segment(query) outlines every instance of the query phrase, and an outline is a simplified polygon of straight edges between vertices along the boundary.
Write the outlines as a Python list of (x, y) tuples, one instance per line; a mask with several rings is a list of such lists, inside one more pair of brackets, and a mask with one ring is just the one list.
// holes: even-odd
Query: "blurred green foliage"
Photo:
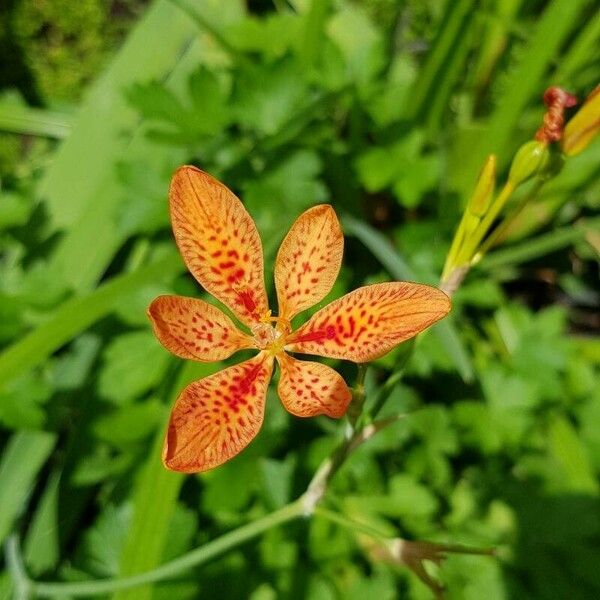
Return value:
[[(165, 205), (169, 179), (174, 167), (190, 161), (221, 179), (243, 199), (261, 231), (269, 274), (279, 241), (300, 212), (315, 203), (329, 201), (346, 220), (345, 265), (330, 298), (365, 283), (403, 277), (436, 283), (454, 230), (485, 154), (498, 150), (503, 173), (513, 152), (534, 133), (543, 112), (541, 97), (548, 84), (560, 84), (582, 97), (597, 84), (599, 71), (594, 57), (600, 26), (593, 1), (579, 0), (528, 3), (512, 0), (437, 2), (358, 0), (268, 2), (157, 0), (138, 18), (121, 47), (114, 48), (140, 4), (19, 0), (11, 8), (15, 37), (45, 107), (64, 106), (66, 130), (48, 135), (46, 113), (27, 113), (29, 133), (1, 143), (0, 246), (0, 539), (15, 530), (22, 539), (26, 566), (33, 577), (71, 581), (124, 575), (150, 569), (295, 499), (342, 435), (342, 427), (324, 418), (303, 421), (286, 414), (271, 388), (263, 431), (243, 454), (215, 471), (187, 479), (163, 470), (158, 454), (168, 408), (185, 382), (210, 374), (223, 365), (181, 365), (153, 341), (144, 310), (158, 293), (202, 294), (175, 254)], [(497, 547), (499, 557), (453, 556), (440, 568), (449, 599), (557, 598), (586, 599), (599, 596), (600, 344), (598, 337), (598, 235), (583, 226), (598, 209), (599, 141), (566, 164), (563, 171), (523, 213), (506, 247), (492, 254), (468, 278), (455, 297), (453, 318), (420, 338), (404, 378), (394, 388), (382, 414), (412, 413), (361, 447), (335, 478), (326, 502), (350, 517), (405, 537)], [(370, 559), (361, 538), (318, 517), (275, 529), (179, 579), (115, 594), (119, 598), (335, 599), (430, 598), (432, 593), (411, 573)], [(401, 361), (402, 348), (374, 363), (367, 378), (367, 404)], [(13, 91), (0, 97), (0, 117), (26, 105)], [(0, 578), (0, 597), (9, 596), (12, 585), (5, 569)], [(336, 366), (351, 384), (356, 368), (340, 362)], [(22, 97), (29, 98), (28, 87), (15, 79)]]

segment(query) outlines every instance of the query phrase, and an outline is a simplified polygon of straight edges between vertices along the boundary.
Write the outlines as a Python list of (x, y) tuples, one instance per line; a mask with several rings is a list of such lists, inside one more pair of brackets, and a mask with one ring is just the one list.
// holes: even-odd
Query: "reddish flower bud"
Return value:
[(543, 100), (547, 107), (543, 120), (543, 126), (536, 132), (535, 139), (541, 142), (550, 143), (555, 142), (561, 139), (564, 121), (564, 112), (566, 108), (572, 107), (577, 104), (577, 98), (559, 87), (551, 87), (546, 90)]

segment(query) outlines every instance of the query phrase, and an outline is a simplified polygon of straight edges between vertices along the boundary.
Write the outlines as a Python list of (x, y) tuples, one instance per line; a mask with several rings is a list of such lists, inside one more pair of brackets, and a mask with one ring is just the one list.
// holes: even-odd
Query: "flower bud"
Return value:
[(579, 110), (567, 124), (565, 128), (562, 140), (562, 149), (565, 154), (569, 156), (577, 155), (587, 147), (600, 130), (600, 86), (597, 86), (588, 97)]
[(514, 187), (519, 185), (534, 176), (539, 174), (544, 171), (548, 164), (550, 156), (547, 143), (534, 140), (523, 144), (516, 153), (511, 165), (508, 178), (508, 183)]
[(439, 565), (446, 559), (449, 553), (473, 555), (481, 555), (494, 556), (496, 551), (492, 548), (475, 548), (454, 544), (442, 544), (423, 541), (410, 541), (399, 538), (386, 540), (387, 543), (373, 545), (370, 549), (370, 554), (373, 559), (408, 567), (433, 591), (437, 598), (441, 598), (444, 588), (442, 584), (431, 576), (425, 568), (424, 561), (429, 561)]
[(495, 185), (497, 160), (495, 155), (490, 155), (487, 159), (481, 171), (474, 191), (467, 206), (469, 212), (478, 217), (482, 217), (486, 212), (491, 202)]

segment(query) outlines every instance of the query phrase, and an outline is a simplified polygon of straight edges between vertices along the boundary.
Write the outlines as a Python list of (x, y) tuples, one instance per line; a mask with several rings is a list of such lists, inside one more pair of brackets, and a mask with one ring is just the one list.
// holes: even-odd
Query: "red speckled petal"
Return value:
[(301, 417), (311, 417), (324, 414), (331, 417), (338, 418), (344, 415), (351, 399), (351, 392), (343, 379), (336, 371), (325, 365), (312, 361), (301, 361), (291, 357), (284, 352), (277, 354), (277, 359), (281, 372), (278, 388), (278, 393), (284, 406), (291, 414)]
[(403, 282), (391, 282), (362, 287), (331, 303), (318, 312), (300, 328), (289, 336), (286, 349), (291, 351), (349, 360), (359, 363), (371, 361), (385, 354), (398, 344), (414, 336), (445, 316), (450, 311), (451, 305), (449, 297), (437, 288), (426, 285)]
[(185, 388), (177, 400), (172, 411), (163, 450), (163, 463), (170, 470), (189, 473), (206, 471), (222, 464), (236, 455), (246, 447), (258, 433), (263, 421), (266, 395), (272, 372), (273, 358), (261, 352), (254, 358), (192, 383)]
[(280, 316), (289, 320), (302, 311), (312, 306), (324, 298), (331, 289), (340, 270), (344, 244), (343, 235), (336, 215), (331, 205), (318, 205), (304, 212), (295, 222), (282, 243), (278, 253), (275, 265), (275, 278)]
[(246, 324), (250, 326), (258, 321), (269, 309), (264, 283), (263, 253), (260, 238), (254, 222), (237, 197), (224, 185), (209, 175), (194, 167), (185, 166), (178, 169), (172, 179), (169, 195), (172, 225), (176, 241), (188, 269), (205, 289), (225, 304)]
[(164, 295), (156, 298), (148, 308), (148, 315), (151, 320), (156, 337), (167, 350), (182, 358), (206, 362), (224, 360), (238, 350), (255, 347), (253, 339), (240, 331), (220, 309), (201, 300), (182, 296)]

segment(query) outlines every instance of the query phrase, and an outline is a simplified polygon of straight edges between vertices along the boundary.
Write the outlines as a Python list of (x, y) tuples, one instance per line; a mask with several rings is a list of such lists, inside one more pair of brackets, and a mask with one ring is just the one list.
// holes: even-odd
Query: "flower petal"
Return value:
[(165, 348), (181, 358), (207, 362), (223, 360), (230, 356), (238, 350), (255, 347), (253, 339), (239, 330), (228, 317), (218, 308), (199, 299), (173, 295), (164, 295), (156, 298), (148, 308), (148, 315), (152, 322), (155, 335)]
[(312, 361), (300, 361), (282, 352), (277, 355), (277, 359), (281, 372), (278, 388), (278, 394), (285, 408), (292, 414), (299, 417), (310, 417), (323, 414), (331, 417), (338, 418), (344, 415), (352, 396), (351, 392), (342, 377), (333, 369), (325, 365)]
[(304, 212), (294, 223), (282, 243), (277, 256), (275, 267), (275, 279), (279, 308), (279, 316), (289, 320), (303, 310), (312, 306), (324, 298), (331, 289), (340, 270), (344, 244), (343, 235), (336, 215), (331, 205), (318, 205)]
[(172, 225), (176, 241), (188, 269), (205, 289), (225, 304), (247, 325), (255, 323), (268, 311), (268, 302), (264, 282), (263, 252), (259, 235), (254, 222), (237, 197), (224, 185), (209, 175), (192, 166), (185, 166), (178, 169), (172, 179), (169, 194)]
[(273, 359), (265, 353), (260, 353), (256, 357), (192, 383), (185, 388), (175, 403), (171, 416), (163, 450), (163, 463), (169, 469), (181, 472), (199, 472), (209, 470), (231, 459), (247, 446), (258, 433), (263, 422), (266, 394), (272, 373)]
[(306, 323), (289, 337), (286, 350), (334, 358), (341, 358), (359, 363), (371, 361), (385, 354), (398, 344), (414, 336), (445, 316), (451, 308), (450, 298), (437, 288), (420, 284), (404, 282), (389, 282), (362, 287), (331, 303), (318, 312)]

